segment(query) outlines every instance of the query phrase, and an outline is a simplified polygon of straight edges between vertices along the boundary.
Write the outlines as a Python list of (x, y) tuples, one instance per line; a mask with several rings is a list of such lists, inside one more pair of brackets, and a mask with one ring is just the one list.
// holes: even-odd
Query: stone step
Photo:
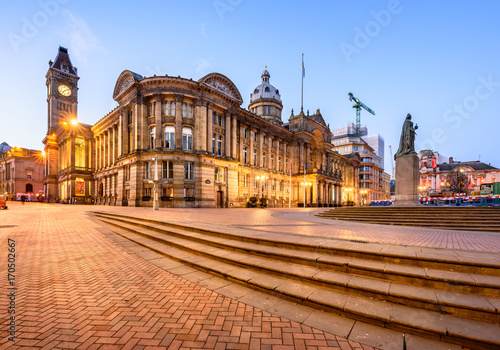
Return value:
[[(243, 249), (256, 252), (263, 247), (267, 247), (262, 254), (267, 256), (273, 254), (282, 260), (287, 260), (291, 258), (303, 264), (316, 265), (326, 269), (353, 268), (362, 271), (366, 270), (369, 275), (379, 272), (387, 273), (383, 270), (393, 271), (397, 275), (414, 277), (420, 275), (428, 275), (427, 278), (432, 279), (433, 272), (421, 273), (421, 267), (431, 271), (435, 269), (482, 276), (486, 275), (497, 276), (492, 279), (497, 282), (500, 275), (500, 262), (489, 254), (485, 253), (469, 253), (470, 259), (462, 254), (459, 260), (453, 253), (445, 254), (443, 250), (439, 250), (437, 255), (434, 249), (403, 247), (394, 248), (394, 246), (384, 247), (378, 244), (362, 243), (354, 243), (342, 241), (326, 241), (318, 245), (307, 238), (302, 242), (279, 241), (260, 237), (253, 237), (232, 232), (225, 232), (147, 219), (97, 213), (98, 216), (112, 218), (117, 221), (131, 222), (149, 229), (159, 229), (162, 233), (168, 226), (170, 234), (178, 234), (189, 239), (204, 240), (208, 243), (221, 244), (227, 244), (226, 248)], [(482, 286), (480, 282), (472, 282), (476, 285)], [(172, 231), (176, 229), (181, 231)]]
[[(153, 227), (153, 232), (148, 225), (142, 225), (135, 220), (125, 223), (121, 217), (121, 222), (113, 222), (128, 234), (128, 238), (171, 257), (202, 269), (274, 294), (278, 294), (286, 298), (326, 310), (334, 310), (338, 313), (347, 315), (376, 324), (381, 322), (385, 325), (391, 321), (391, 327), (400, 327), (404, 320), (388, 313), (381, 320), (376, 314), (368, 317), (360, 310), (355, 309), (360, 305), (366, 305), (368, 299), (376, 310), (401, 310), (402, 305), (410, 309), (432, 313), (432, 317), (427, 314), (426, 319), (436, 317), (440, 318), (443, 314), (453, 313), (460, 320), (450, 319), (450, 322), (475, 321), (463, 317), (475, 318), (498, 323), (498, 310), (491, 303), (500, 304), (496, 298), (485, 298), (469, 295), (444, 291), (433, 292), (430, 288), (411, 286), (363, 276), (350, 275), (282, 261), (274, 261), (270, 258), (235, 252), (224, 247), (223, 249), (201, 243), (194, 236), (189, 239), (179, 238), (179, 232), (172, 237), (172, 232), (167, 236), (165, 232), (161, 233), (161, 227)], [(352, 301), (348, 304), (334, 305), (330, 302), (334, 296), (347, 303), (347, 298)], [(252, 251), (253, 247), (245, 246), (242, 251)], [(271, 254), (277, 254), (275, 249)], [(302, 255), (301, 262), (306, 257)], [(434, 328), (431, 333), (437, 333)], [(294, 290), (298, 285), (299, 291)], [(170, 227), (168, 231), (173, 231)]]
[(419, 208), (415, 209), (405, 208), (375, 208), (365, 207), (356, 209), (348, 208), (339, 208), (327, 211), (317, 214), (317, 216), (336, 220), (355, 221), (365, 223), (389, 225), (426, 227), (438, 228), (452, 230), (460, 230), (490, 232), (500, 232), (500, 210), (494, 209), (488, 209), (484, 210), (471, 208), (460, 209), (452, 209), (444, 211), (439, 208)]

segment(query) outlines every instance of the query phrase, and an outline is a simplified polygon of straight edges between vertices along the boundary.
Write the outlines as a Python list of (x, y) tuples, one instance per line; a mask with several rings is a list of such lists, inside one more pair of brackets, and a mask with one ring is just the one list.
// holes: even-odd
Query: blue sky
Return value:
[(126, 68), (145, 76), (170, 74), (196, 79), (212, 72), (223, 73), (235, 83), (244, 99), (244, 109), (248, 106), (250, 92), (260, 83), (260, 76), (266, 64), (271, 75), (270, 82), (280, 90), (284, 104), (283, 119), (288, 119), (292, 109), (300, 111), (301, 53), (305, 53), (304, 109), (312, 112), (319, 108), (332, 129), (355, 121), (355, 112), (347, 95), (350, 91), (376, 112), (375, 116), (362, 111), (362, 124), (367, 126), (370, 134), (379, 133), (385, 138), (386, 170), (390, 173), (389, 144), (397, 151), (401, 126), (408, 112), (418, 125), (416, 149), (430, 148), (461, 161), (478, 160), (500, 167), (500, 155), (494, 130), (498, 129), (500, 105), (500, 48), (498, 44), (500, 3), (496, 1), (453, 2), (417, 0), (365, 1), (315, 1), (309, 2), (287, 1), (207, 0), (120, 2), (104, 1), (42, 0), (3, 3), (0, 18), (0, 97), (0, 142), (7, 141), (10, 145), (39, 149), (47, 128), (45, 76), (49, 60), (54, 60), (59, 45), (67, 47), (80, 76), (78, 119), (92, 125), (115, 107), (111, 94), (119, 74)]

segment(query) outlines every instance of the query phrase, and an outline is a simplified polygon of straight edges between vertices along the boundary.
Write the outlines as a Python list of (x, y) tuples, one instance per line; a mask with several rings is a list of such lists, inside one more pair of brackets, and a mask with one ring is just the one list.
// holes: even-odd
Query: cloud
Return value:
[(200, 76), (207, 74), (207, 69), (211, 66), (210, 62), (207, 59), (201, 58), (197, 60), (196, 74)]
[(66, 10), (62, 12), (66, 20), (66, 25), (63, 30), (64, 31), (58, 33), (68, 44), (71, 51), (71, 55), (75, 57), (75, 59), (87, 65), (87, 57), (94, 51), (104, 52), (105, 50), (96, 36), (92, 32), (85, 20), (76, 15), (72, 11)]
[(206, 25), (205, 23), (201, 23), (200, 26), (201, 35), (206, 39), (208, 39), (208, 36), (206, 32)]

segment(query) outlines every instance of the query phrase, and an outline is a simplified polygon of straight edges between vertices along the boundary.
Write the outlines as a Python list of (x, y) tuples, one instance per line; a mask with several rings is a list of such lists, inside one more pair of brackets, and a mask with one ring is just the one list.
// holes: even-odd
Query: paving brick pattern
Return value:
[(5, 243), (7, 238), (16, 239), (16, 285), (17, 289), (16, 310), (17, 337), (15, 342), (8, 341), (7, 329), (6, 268), (7, 244), (3, 245), (0, 268), (3, 287), (0, 300), (0, 349), (234, 349), (316, 349), (367, 350), (371, 348), (266, 312), (211, 291), (163, 270), (111, 240), (98, 230), (99, 224), (91, 220), (85, 211), (96, 208), (28, 203), (24, 206), (12, 205), (10, 210), (0, 212), (0, 236)]

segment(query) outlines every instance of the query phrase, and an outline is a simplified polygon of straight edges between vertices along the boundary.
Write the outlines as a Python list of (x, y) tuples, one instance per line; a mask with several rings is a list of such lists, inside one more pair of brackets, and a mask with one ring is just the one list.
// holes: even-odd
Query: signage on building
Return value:
[(75, 179), (75, 195), (78, 196), (85, 196), (85, 182), (83, 179), (79, 178)]

